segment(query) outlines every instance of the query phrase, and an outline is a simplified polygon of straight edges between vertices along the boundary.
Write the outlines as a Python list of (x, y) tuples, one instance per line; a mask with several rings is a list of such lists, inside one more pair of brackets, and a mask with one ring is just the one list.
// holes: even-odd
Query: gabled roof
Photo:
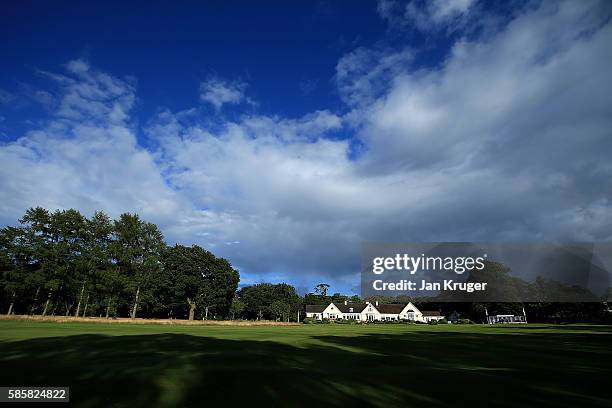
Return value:
[(321, 313), (327, 308), (328, 304), (324, 305), (307, 305), (305, 306), (307, 314), (308, 313)]
[(380, 304), (377, 306), (375, 306), (378, 311), (383, 314), (399, 314), (405, 308), (406, 304)]
[[(377, 305), (370, 303), (349, 303), (345, 305), (342, 301), (337, 303), (331, 302), (332, 303), (321, 305), (306, 305), (305, 308), (307, 313), (321, 313), (327, 309), (332, 304), (343, 313), (360, 313), (364, 311), (367, 306), (371, 306), (376, 309), (379, 313), (386, 314), (400, 314), (411, 303), (393, 304), (381, 304)], [(422, 311), (423, 316), (441, 316), (439, 311)], [(412, 305), (413, 308), (418, 311), (417, 306)]]
[(404, 309), (401, 311), (412, 312), (421, 313), (421, 311), (411, 302), (407, 302), (409, 303), (405, 304)]
[(438, 311), (422, 311), (422, 315), (425, 316), (441, 316), (440, 312)]
[[(360, 313), (366, 308), (367, 304), (363, 303), (349, 303), (345, 305), (343, 302), (338, 304), (334, 303), (342, 313)], [(351, 310), (352, 307), (352, 312)]]

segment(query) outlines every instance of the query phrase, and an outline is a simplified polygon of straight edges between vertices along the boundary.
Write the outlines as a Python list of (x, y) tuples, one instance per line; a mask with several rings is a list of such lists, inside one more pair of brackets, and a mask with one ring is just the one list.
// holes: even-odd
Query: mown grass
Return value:
[(0, 324), (0, 385), (70, 385), (72, 405), (82, 407), (302, 406), (362, 407), (494, 406), (501, 407), (533, 406), (560, 407), (612, 406), (610, 382), (612, 371), (612, 327), (583, 325), (560, 326), (550, 325), (503, 326), (456, 325), (426, 326), (373, 325), (363, 326), (333, 325), (312, 325), (277, 327), (189, 326), (35, 322), (2, 320)]

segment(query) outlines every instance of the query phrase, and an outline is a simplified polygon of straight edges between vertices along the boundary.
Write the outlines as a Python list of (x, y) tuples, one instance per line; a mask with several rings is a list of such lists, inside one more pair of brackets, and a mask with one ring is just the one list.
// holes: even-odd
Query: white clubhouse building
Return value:
[(326, 319), (351, 319), (365, 322), (374, 321), (411, 320), (411, 321), (428, 322), (432, 320), (440, 320), (444, 318), (438, 311), (421, 311), (411, 303), (403, 304), (381, 304), (377, 301), (373, 304), (369, 302), (361, 303), (349, 303), (345, 302), (332, 302), (327, 305), (306, 305), (306, 317), (319, 320)]

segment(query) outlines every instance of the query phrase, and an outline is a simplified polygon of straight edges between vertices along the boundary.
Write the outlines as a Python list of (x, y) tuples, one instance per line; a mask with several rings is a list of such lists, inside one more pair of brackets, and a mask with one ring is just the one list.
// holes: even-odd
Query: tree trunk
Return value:
[[(87, 308), (88, 310), (89, 293), (88, 293), (86, 298), (85, 305), (82, 317), (85, 317), (86, 316)], [(78, 315), (77, 316), (78, 318)]]
[(205, 317), (206, 321), (208, 318), (208, 314), (209, 308), (207, 305), (205, 308)]
[(70, 315), (70, 311), (72, 307), (74, 304), (74, 302), (70, 303), (65, 302), (67, 303), (65, 303), (66, 310), (65, 315), (66, 317)]
[(11, 303), (10, 302), (9, 308), (7, 314), (7, 315), (11, 315), (13, 311), (15, 296), (16, 298), (16, 293), (13, 291)]
[(30, 315), (34, 315), (35, 310), (36, 308), (38, 297), (40, 290), (40, 285), (36, 290), (34, 298), (30, 311)]
[(105, 318), (109, 319), (109, 315), (110, 309), (112, 296), (109, 296), (108, 299), (107, 303), (106, 312)]
[(79, 315), (82, 301), (85, 287), (86, 283), (87, 280), (85, 279), (82, 285), (79, 298), (76, 309), (75, 313), (75, 317), (78, 317)]
[(42, 316), (45, 316), (47, 313), (49, 307), (52, 294), (52, 293), (53, 292), (49, 291), (48, 297), (45, 303), (44, 310), (43, 308)]
[(189, 305), (189, 316), (188, 320), (194, 320), (195, 313), (196, 307), (196, 303), (194, 302), (189, 298), (187, 298), (187, 301)]
[(133, 320), (136, 316), (137, 309), (138, 305), (140, 290), (140, 286), (138, 286), (137, 289), (135, 296), (135, 299), (133, 309), (131, 313), (131, 317)]

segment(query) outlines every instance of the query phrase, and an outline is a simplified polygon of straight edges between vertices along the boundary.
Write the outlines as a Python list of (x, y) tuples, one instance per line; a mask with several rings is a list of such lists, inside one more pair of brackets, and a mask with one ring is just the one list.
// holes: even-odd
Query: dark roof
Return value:
[(328, 305), (307, 305), (305, 306), (307, 314), (308, 313), (322, 313)]
[[(344, 302), (332, 302), (342, 313), (360, 313), (369, 305), (365, 303), (349, 303), (345, 305)], [(405, 308), (407, 304), (380, 304), (378, 305), (372, 304), (380, 313), (387, 314), (399, 314)], [(321, 313), (326, 309), (329, 304), (323, 305), (306, 305), (306, 312), (311, 313)], [(440, 316), (439, 311), (426, 311), (422, 312), (424, 316)]]
[(425, 316), (441, 316), (439, 311), (422, 311), (422, 315)]
[[(344, 302), (337, 302), (339, 303), (334, 303), (342, 313), (360, 313), (364, 310), (367, 305), (368, 304), (362, 303), (349, 303), (345, 305)], [(350, 308), (354, 308), (351, 312)]]
[(406, 304), (380, 304), (377, 306), (375, 306), (377, 310), (381, 313), (386, 314), (398, 314), (405, 308)]

